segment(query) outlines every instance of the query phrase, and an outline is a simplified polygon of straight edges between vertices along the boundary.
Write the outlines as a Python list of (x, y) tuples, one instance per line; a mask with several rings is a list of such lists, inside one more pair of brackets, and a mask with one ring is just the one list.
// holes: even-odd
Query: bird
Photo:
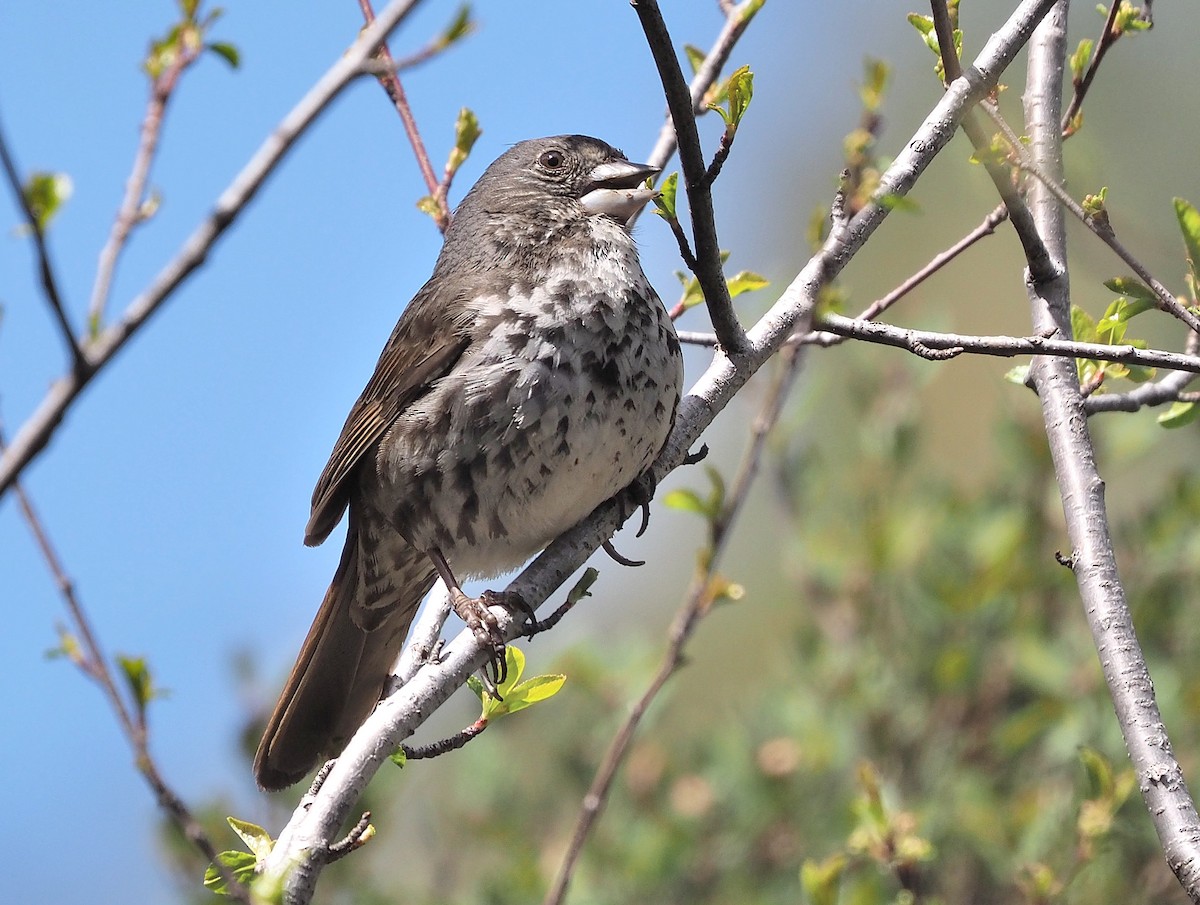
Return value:
[(648, 182), (660, 169), (631, 162), (617, 148), (587, 135), (561, 135), (517, 142), (489, 165), (456, 209), (431, 276), (404, 309), (316, 484), (304, 540), (310, 547), (323, 543), (348, 512), (348, 525), (340, 562), (258, 746), (253, 769), (259, 787), (274, 792), (298, 782), (322, 759), (336, 756), (378, 702), (422, 599), (440, 575), (456, 612), (503, 663), (503, 642), (488, 604), (518, 602), (491, 591), (472, 599), (461, 590), (461, 578), (493, 578), (518, 567), (604, 502), (637, 486), (667, 441), (680, 399), (683, 371), (681, 348), (670, 317), (642, 269), (630, 222), (655, 193)]

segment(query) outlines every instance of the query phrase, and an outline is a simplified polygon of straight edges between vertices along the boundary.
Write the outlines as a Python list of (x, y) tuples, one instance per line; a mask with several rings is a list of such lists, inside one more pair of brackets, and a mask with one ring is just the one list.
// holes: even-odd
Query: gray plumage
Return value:
[(374, 707), (421, 599), (436, 578), (435, 558), (441, 556), (457, 578), (494, 576), (519, 565), (641, 475), (661, 450), (672, 424), (683, 380), (679, 345), (666, 312), (644, 275), (625, 221), (649, 196), (637, 186), (654, 169), (631, 164), (608, 144), (583, 136), (559, 136), (518, 143), (488, 168), (457, 209), (432, 276), (405, 309), (363, 393), (353, 407), (316, 488), (305, 542), (319, 545), (349, 509), (349, 527), (341, 561), (254, 759), (256, 778), (265, 789), (281, 788), (300, 779), (320, 757), (335, 755)]

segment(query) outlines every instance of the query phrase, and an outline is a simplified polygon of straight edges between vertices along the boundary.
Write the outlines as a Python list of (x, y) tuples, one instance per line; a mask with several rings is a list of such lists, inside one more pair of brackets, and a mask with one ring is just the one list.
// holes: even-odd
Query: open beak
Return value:
[(589, 213), (609, 215), (624, 225), (656, 194), (656, 190), (643, 186), (646, 179), (660, 172), (660, 168), (626, 161), (608, 161), (596, 167), (590, 175), (588, 192), (581, 197), (581, 203)]

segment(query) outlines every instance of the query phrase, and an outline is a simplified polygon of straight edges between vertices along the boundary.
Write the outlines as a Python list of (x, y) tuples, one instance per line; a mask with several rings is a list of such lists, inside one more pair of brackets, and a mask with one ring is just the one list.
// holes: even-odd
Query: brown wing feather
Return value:
[(450, 371), (469, 342), (462, 324), (456, 324), (450, 313), (461, 306), (451, 304), (445, 293), (433, 289), (431, 280), (418, 292), (399, 320), (381, 354), (372, 377), (351, 410), (313, 493), (310, 519), (305, 532), (305, 544), (314, 545), (322, 543), (342, 517), (348, 502), (352, 475), (365, 455), (372, 451), (408, 405), (424, 393), (432, 382)]

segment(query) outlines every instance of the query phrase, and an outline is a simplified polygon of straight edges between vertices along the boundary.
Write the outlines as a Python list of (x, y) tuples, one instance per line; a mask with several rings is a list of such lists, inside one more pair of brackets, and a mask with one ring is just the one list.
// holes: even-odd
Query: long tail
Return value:
[[(364, 599), (379, 582), (360, 580), (360, 536), (353, 515), (339, 566), (267, 725), (254, 761), (254, 773), (259, 786), (270, 791), (282, 789), (302, 779), (321, 758), (335, 756), (373, 709), (401, 649), (420, 602), (433, 583), (433, 571), (425, 556), (397, 537), (390, 538), (386, 558), (373, 549), (368, 563), (387, 562), (392, 578), (387, 601)], [(372, 626), (367, 631), (360, 624)]]

